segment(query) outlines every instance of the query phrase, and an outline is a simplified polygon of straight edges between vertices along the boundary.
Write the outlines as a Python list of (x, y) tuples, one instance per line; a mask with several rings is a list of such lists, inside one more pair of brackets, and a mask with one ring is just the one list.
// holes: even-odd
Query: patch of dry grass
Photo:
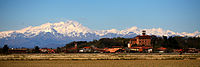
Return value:
[(68, 61), (60, 60), (54, 60), (52, 61), (44, 60), (42, 61), (0, 61), (0, 67), (200, 67), (200, 61), (198, 60), (66, 60)]
[(104, 54), (98, 53), (87, 53), (89, 54), (85, 53), (80, 54), (78, 53), (73, 53), (71, 54), (18, 54), (4, 55), (0, 55), (0, 61), (3, 60), (184, 60), (189, 59), (196, 60), (200, 60), (200, 54), (184, 55), (163, 55), (147, 54), (149, 55), (143, 54), (138, 55), (136, 54), (112, 54), (102, 53)]

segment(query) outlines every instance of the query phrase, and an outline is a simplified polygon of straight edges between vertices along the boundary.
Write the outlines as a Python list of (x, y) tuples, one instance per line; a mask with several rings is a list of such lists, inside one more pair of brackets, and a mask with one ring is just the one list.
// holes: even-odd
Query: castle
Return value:
[(148, 47), (152, 46), (151, 43), (151, 36), (150, 35), (146, 35), (146, 31), (144, 31), (146, 30), (142, 31), (142, 35), (139, 35), (137, 36), (132, 39), (130, 39), (128, 46), (130, 48), (133, 46), (148, 46)]

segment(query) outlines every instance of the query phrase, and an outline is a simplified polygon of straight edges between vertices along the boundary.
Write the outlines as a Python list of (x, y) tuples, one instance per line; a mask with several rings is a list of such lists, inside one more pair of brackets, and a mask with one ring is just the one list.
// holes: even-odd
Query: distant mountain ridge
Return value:
[(25, 47), (32, 48), (37, 45), (37, 46), (44, 47), (49, 47), (54, 48), (58, 47), (63, 46), (67, 43), (74, 41), (89, 41), (102, 38), (107, 38), (120, 37), (131, 38), (141, 34), (142, 30), (146, 30), (146, 31), (148, 35), (165, 36), (183, 36), (196, 37), (200, 37), (200, 32), (197, 31), (193, 33), (189, 33), (183, 32), (181, 33), (175, 32), (168, 30), (164, 30), (160, 28), (144, 29), (137, 28), (136, 26), (123, 30), (109, 29), (111, 30), (94, 30), (90, 29), (75, 21), (66, 21), (68, 22), (50, 23), (46, 23), (39, 26), (32, 27), (32, 26), (20, 30), (10, 31), (6, 31), (0, 32), (0, 46), (4, 46), (2, 45), (7, 44), (11, 47)]

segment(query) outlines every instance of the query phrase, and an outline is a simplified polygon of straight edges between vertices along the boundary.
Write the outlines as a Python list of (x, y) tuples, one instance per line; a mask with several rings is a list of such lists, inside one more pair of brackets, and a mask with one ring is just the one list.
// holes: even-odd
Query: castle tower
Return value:
[(144, 29), (142, 32), (143, 37), (145, 34), (146, 36), (146, 31)]

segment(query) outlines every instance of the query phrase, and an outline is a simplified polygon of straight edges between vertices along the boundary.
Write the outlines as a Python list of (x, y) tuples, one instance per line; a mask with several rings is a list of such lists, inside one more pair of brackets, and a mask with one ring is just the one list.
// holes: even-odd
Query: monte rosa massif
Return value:
[(118, 30), (114, 29), (108, 30), (93, 30), (86, 27), (75, 21), (66, 21), (68, 22), (51, 23), (41, 24), (43, 25), (33, 27), (31, 26), (20, 30), (10, 31), (6, 31), (0, 32), (0, 47), (1, 47), (6, 44), (10, 47), (18, 48), (21, 47), (32, 48), (35, 46), (43, 47), (54, 48), (58, 47), (63, 46), (68, 43), (74, 41), (88, 41), (97, 40), (101, 38), (111, 38), (118, 37), (131, 38), (141, 34), (142, 30), (146, 30), (146, 31), (148, 35), (165, 36), (185, 36), (194, 37), (198, 37), (200, 36), (200, 32), (197, 31), (193, 33), (189, 33), (183, 32), (181, 33), (175, 32), (168, 30), (164, 30), (160, 28), (145, 29), (141, 29), (136, 27), (135, 26), (124, 30)]

